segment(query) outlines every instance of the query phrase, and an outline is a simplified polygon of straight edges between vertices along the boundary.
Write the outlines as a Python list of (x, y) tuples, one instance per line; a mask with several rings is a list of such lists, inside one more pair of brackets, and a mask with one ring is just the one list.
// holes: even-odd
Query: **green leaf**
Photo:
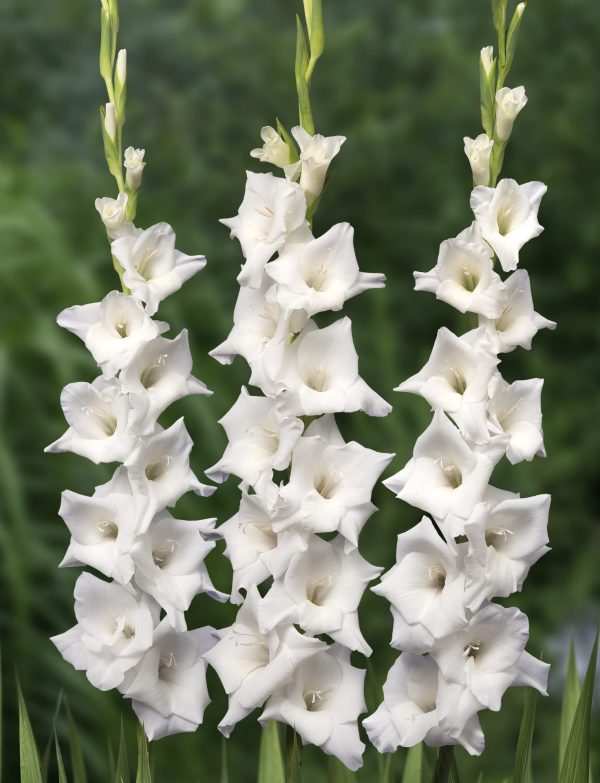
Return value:
[(598, 634), (597, 632), (580, 696), (577, 705), (565, 751), (564, 758), (560, 774), (559, 783), (588, 783), (589, 779), (590, 752), (591, 716), (596, 664), (598, 648)]
[(526, 692), (524, 709), (517, 744), (513, 774), (513, 783), (530, 783), (532, 778), (531, 771), (531, 752), (535, 719), (537, 696), (537, 692), (532, 688), (528, 688)]
[(392, 766), (393, 754), (389, 753), (387, 754), (378, 754), (379, 770), (379, 783), (392, 783)]
[(72, 769), (73, 779), (74, 783), (87, 783), (87, 779), (82, 751), (78, 733), (68, 702), (65, 700), (65, 704), (67, 716), (68, 726), (69, 745)]
[(423, 751), (423, 744), (419, 743), (409, 749), (406, 758), (402, 779), (402, 783), (422, 783), (423, 779), (424, 758)]
[(298, 734), (291, 726), (287, 726), (286, 741), (286, 783), (301, 783), (302, 779), (301, 766), (301, 760), (302, 748), (299, 742)]
[(221, 770), (220, 783), (229, 783), (228, 762), (228, 757), (227, 740), (223, 735), (221, 738)]
[(137, 771), (135, 783), (152, 783), (149, 761), (148, 746), (145, 733), (141, 724), (138, 724), (137, 733)]
[(266, 726), (262, 729), (259, 756), (258, 783), (285, 783), (285, 775), (284, 764), (280, 741), (278, 726), (275, 721), (268, 721)]
[(509, 27), (506, 42), (506, 61), (505, 66), (506, 74), (510, 70), (514, 57), (518, 35), (523, 14), (527, 4), (518, 4), (518, 5), (514, 13)]
[(21, 783), (42, 783), (42, 776), (39, 756), (26, 706), (19, 684), (17, 680), (18, 709), (19, 713), (19, 743)]
[(329, 757), (328, 764), (328, 772), (327, 783), (354, 783), (356, 780), (356, 776), (340, 761), (335, 757)]
[(455, 758), (453, 755), (451, 764), (449, 778), (448, 777), (449, 783), (460, 783), (460, 778), (457, 763)]
[(577, 668), (576, 656), (573, 639), (571, 639), (565, 680), (563, 694), (560, 723), (559, 748), (559, 772), (564, 759), (565, 751), (574, 717), (581, 690)]
[(120, 735), (119, 746), (116, 769), (114, 779), (115, 783), (130, 783), (129, 766), (123, 721), (121, 716)]
[(2, 778), (3, 758), (2, 759), (3, 739), (2, 709), (3, 705), (2, 682), (2, 657), (1, 642), (0, 645), (0, 783)]
[(288, 147), (289, 153), (289, 163), (296, 163), (299, 159), (298, 152), (293, 138), (279, 119), (276, 116), (276, 125), (277, 131)]
[(62, 755), (56, 731), (56, 727), (54, 730), (54, 738), (56, 755), (58, 774), (58, 783), (68, 783), (68, 781), (65, 769)]
[(310, 102), (306, 73), (308, 65), (308, 53), (304, 30), (299, 16), (296, 16), (297, 37), (296, 42), (295, 77), (298, 99), (300, 124), (309, 134), (313, 135), (315, 131)]

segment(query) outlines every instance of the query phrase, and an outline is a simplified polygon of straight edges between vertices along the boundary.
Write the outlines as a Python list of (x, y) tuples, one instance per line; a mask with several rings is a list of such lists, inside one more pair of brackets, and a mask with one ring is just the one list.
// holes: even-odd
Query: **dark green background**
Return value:
[[(69, 533), (56, 514), (63, 487), (88, 494), (109, 472), (73, 455), (43, 456), (42, 449), (65, 429), (57, 398), (64, 383), (94, 378), (95, 367), (78, 340), (55, 325), (55, 314), (68, 305), (96, 301), (117, 284), (93, 199), (116, 193), (103, 161), (97, 107), (105, 98), (97, 71), (98, 3), (86, 0), (0, 0), (0, 551), (0, 615), (5, 681), (5, 777), (10, 782), (17, 778), (13, 674), (17, 666), (40, 744), (47, 740), (57, 693), (64, 688), (82, 735), (91, 781), (106, 781), (106, 740), (116, 741), (120, 711), (130, 718), (130, 707), (116, 694), (101, 694), (63, 662), (47, 638), (72, 625), (72, 588), (78, 571), (58, 569)], [(319, 233), (340, 220), (353, 223), (361, 268), (388, 274), (388, 289), (367, 293), (347, 305), (365, 379), (396, 406), (388, 419), (369, 419), (361, 414), (340, 417), (344, 434), (376, 449), (398, 452), (389, 472), (402, 467), (430, 416), (423, 401), (390, 389), (424, 363), (440, 325), (462, 330), (466, 325), (450, 307), (412, 291), (412, 270), (432, 267), (439, 243), (468, 225), (470, 178), (461, 137), (479, 133), (477, 60), (480, 47), (494, 42), (489, 3), (484, 0), (325, 0), (328, 46), (314, 78), (313, 104), (318, 131), (348, 136), (314, 226)], [(535, 567), (516, 603), (531, 616), (531, 651), (554, 663), (551, 695), (539, 711), (534, 763), (542, 782), (554, 779), (560, 673), (570, 630), (576, 629), (583, 661), (597, 617), (600, 544), (598, 526), (598, 374), (600, 211), (600, 6), (593, 0), (530, 0), (510, 85), (525, 84), (530, 102), (517, 122), (503, 172), (520, 180), (541, 179), (550, 187), (540, 209), (545, 232), (522, 251), (521, 264), (530, 272), (537, 311), (559, 322), (557, 332), (540, 332), (531, 351), (508, 354), (502, 368), (507, 379), (544, 376), (544, 422), (548, 459), (496, 470), (495, 483), (527, 495), (552, 491), (551, 552)], [(229, 408), (249, 374), (242, 361), (224, 369), (206, 355), (229, 331), (241, 253), (217, 219), (235, 214), (243, 192), (245, 168), (259, 165), (248, 157), (263, 124), (272, 123), (276, 114), (289, 126), (296, 123), (293, 73), (295, 2), (280, 0), (122, 0), (121, 45), (129, 49), (129, 106), (125, 143), (146, 148), (148, 158), (137, 220), (145, 226), (165, 219), (175, 227), (180, 250), (208, 255), (208, 267), (160, 310), (176, 331), (189, 327), (197, 374), (216, 392), (212, 399), (193, 398), (173, 406), (166, 421), (184, 413), (195, 443), (192, 462), (198, 473), (218, 459), (226, 442), (216, 420)], [(197, 734), (163, 740), (152, 750), (159, 782), (215, 781), (220, 766), (220, 742), (216, 725), (225, 708), (220, 684), (212, 672), (208, 678), (213, 701)], [(483, 715), (489, 747), (481, 762), (470, 764), (462, 750), (458, 759), (468, 782), (482, 766), (493, 782), (510, 772), (523, 695), (516, 689), (508, 694), (501, 714)], [(374, 499), (383, 509), (367, 523), (360, 549), (376, 564), (391, 566), (396, 534), (417, 522), (420, 515), (378, 486)], [(375, 650), (371, 663), (380, 681), (391, 662), (389, 612), (384, 600), (367, 594), (361, 609), (364, 631)], [(228, 743), (232, 781), (253, 781), (260, 729), (251, 716)], [(239, 498), (233, 479), (211, 499), (186, 498), (181, 515), (227, 519)], [(190, 624), (229, 625), (235, 610), (199, 597), (190, 616)], [(229, 589), (230, 568), (218, 549), (207, 564), (219, 588)], [(307, 764), (325, 768), (317, 752), (307, 752)]]

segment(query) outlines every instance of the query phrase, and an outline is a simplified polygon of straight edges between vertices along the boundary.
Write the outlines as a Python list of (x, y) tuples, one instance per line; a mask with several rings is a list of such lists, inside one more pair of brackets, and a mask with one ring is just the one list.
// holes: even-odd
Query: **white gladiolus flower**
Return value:
[(124, 269), (123, 279), (133, 295), (145, 303), (148, 314), (153, 315), (157, 311), (160, 301), (181, 288), (183, 283), (205, 267), (206, 261), (205, 256), (188, 256), (175, 249), (175, 233), (168, 223), (159, 223), (143, 231), (137, 236), (127, 236), (114, 240), (111, 246), (113, 255)]
[(145, 150), (130, 146), (125, 149), (124, 156), (124, 166), (126, 170), (126, 181), (129, 188), (133, 191), (138, 190), (141, 184), (143, 170), (146, 165), (144, 160)]
[(138, 666), (127, 675), (125, 681), (120, 689), (124, 696), (132, 699), (132, 706), (149, 740), (155, 740), (178, 733), (195, 731), (202, 722), (205, 709), (210, 701), (206, 685), (206, 665), (204, 654), (215, 642), (214, 629), (207, 627), (185, 632), (173, 630), (165, 618), (156, 628), (151, 649), (146, 652)]
[(153, 602), (138, 594), (131, 588), (125, 587), (115, 582), (108, 583), (84, 572), (77, 580), (75, 588), (75, 615), (78, 623), (68, 631), (51, 639), (65, 660), (72, 664), (76, 670), (85, 670), (88, 679), (97, 689), (107, 690), (117, 687), (122, 683), (126, 672), (138, 664), (143, 655), (152, 645), (153, 628), (157, 619), (157, 609)]
[(383, 569), (370, 565), (356, 549), (346, 554), (344, 538), (339, 535), (329, 543), (315, 536), (309, 539), (306, 550), (293, 556), (285, 574), (276, 581), (259, 607), (258, 616), (261, 630), (268, 632), (281, 624), (297, 624), (309, 635), (327, 634), (335, 641), (352, 650), (358, 650), (368, 657), (372, 651), (360, 632), (357, 610), (366, 585), (380, 574)]
[(463, 685), (483, 707), (496, 711), (500, 709), (502, 696), (510, 685), (527, 685), (535, 688), (545, 696), (549, 666), (523, 651), (529, 635), (528, 618), (515, 607), (505, 608), (495, 604), (488, 604), (475, 613), (466, 627), (443, 639), (437, 641), (429, 653), (440, 668), (441, 676), (448, 682)]
[(95, 199), (95, 207), (99, 214), (107, 230), (108, 236), (112, 239), (136, 231), (132, 223), (126, 221), (126, 212), (128, 200), (128, 195), (123, 192), (119, 192), (117, 199), (107, 197)]
[(396, 564), (382, 578), (381, 583), (372, 588), (373, 592), (385, 597), (410, 626), (419, 625), (426, 633), (417, 628), (415, 632), (420, 639), (415, 651), (420, 652), (430, 647), (434, 640), (451, 633), (466, 624), (463, 598), (465, 578), (461, 563), (454, 552), (436, 532), (429, 518), (424, 516), (420, 523), (397, 537)]
[(480, 54), (480, 61), (484, 69), (486, 76), (490, 76), (493, 65), (494, 59), (494, 50), (492, 46), (486, 46), (481, 49)]
[(153, 321), (138, 301), (132, 297), (113, 290), (101, 302), (67, 308), (58, 315), (57, 323), (83, 340), (87, 348), (102, 370), (105, 377), (110, 378), (127, 365), (133, 354), (143, 345), (169, 328), (165, 322)]
[(282, 250), (278, 259), (269, 263), (266, 268), (267, 274), (278, 284), (267, 292), (267, 298), (278, 303), (287, 313), (291, 310), (303, 310), (310, 316), (326, 310), (340, 310), (346, 300), (371, 288), (384, 287), (385, 275), (374, 273), (363, 273), (359, 271), (353, 245), (354, 230), (348, 223), (342, 223), (334, 226), (320, 237), (301, 244), (290, 244)]
[(499, 374), (492, 379), (490, 387), (489, 424), (492, 434), (508, 435), (507, 456), (512, 465), (524, 460), (530, 461), (536, 456), (545, 456), (542, 426), (541, 395), (543, 384), (543, 379), (520, 380), (508, 385)]
[(216, 671), (229, 698), (229, 709), (219, 725), (220, 730), (227, 738), (236, 724), (254, 709), (262, 705), (270, 695), (288, 683), (295, 674), (296, 667), (327, 648), (326, 644), (314, 638), (301, 634), (292, 626), (275, 630), (267, 635), (260, 632), (258, 621), (258, 610), (261, 600), (256, 586), (249, 590), (247, 598), (240, 610), (234, 624), (217, 632), (221, 639), (204, 657)]
[(526, 270), (520, 269), (511, 274), (505, 281), (507, 300), (503, 311), (497, 319), (480, 318), (480, 323), (488, 333), (492, 348), (496, 353), (513, 351), (517, 346), (530, 350), (533, 336), (542, 328), (555, 329), (556, 323), (545, 318), (534, 311), (529, 276)]
[(220, 221), (230, 229), (231, 235), (239, 240), (246, 262), (238, 278), (240, 285), (255, 287), (260, 286), (265, 265), (276, 252), (280, 250), (293, 232), (307, 227), (306, 218), (306, 198), (303, 189), (298, 185), (270, 174), (259, 174), (248, 171), (245, 194), (237, 216)]
[(494, 142), (484, 132), (473, 139), (464, 136), (464, 152), (468, 159), (472, 172), (474, 185), (488, 185), (490, 174), (490, 158)]
[(466, 603), (471, 611), (476, 611), (487, 598), (505, 597), (520, 590), (531, 566), (549, 550), (547, 530), (550, 501), (550, 495), (539, 495), (531, 498), (508, 498), (494, 505), (487, 503), (479, 504), (465, 524), (465, 533), (468, 539), (468, 550), (464, 560), (465, 570), (470, 583), (465, 596)]
[[(527, 98), (523, 85), (515, 88), (502, 87), (496, 94), (495, 133), (500, 141), (505, 142), (509, 139), (512, 131), (513, 124), (517, 116), (527, 103)], [(488, 184), (486, 183), (477, 183), (478, 184)]]
[[(383, 688), (384, 700), (375, 713), (362, 722), (371, 741), (381, 753), (394, 752), (399, 746), (411, 747), (422, 741), (431, 746), (462, 744), (471, 755), (479, 755), (484, 749), (484, 737), (472, 701), (468, 706), (460, 697), (461, 688), (443, 683), (440, 689), (438, 682), (438, 668), (431, 657), (405, 653), (398, 658), (389, 671)], [(451, 723), (461, 727), (453, 736), (450, 732), (447, 717), (453, 712)], [(459, 716), (454, 712), (461, 707)]]
[(488, 445), (473, 449), (465, 442), (460, 433), (440, 409), (435, 412), (432, 423), (416, 441), (413, 456), (404, 469), (386, 480), (384, 484), (400, 498), (442, 520), (449, 515), (464, 520), (470, 515), (476, 505), (482, 498), (494, 467), (505, 451), (505, 441), (501, 438), (493, 439)]
[(346, 139), (342, 136), (325, 137), (319, 134), (311, 135), (300, 126), (294, 126), (291, 132), (299, 147), (301, 167), (300, 176), (300, 185), (306, 193), (309, 202), (314, 201), (322, 192), (327, 172), (332, 159), (336, 156)]
[(527, 241), (539, 235), (543, 230), (537, 219), (540, 202), (547, 189), (542, 182), (531, 182), (520, 185), (513, 179), (502, 179), (495, 188), (479, 186), (474, 189), (471, 195), (471, 207), (482, 235), (497, 255), (502, 268), (506, 272), (516, 269), (519, 259), (519, 251)]
[(133, 357), (121, 373), (119, 379), (122, 389), (129, 394), (129, 401), (132, 408), (130, 415), (132, 423), (140, 435), (147, 435), (152, 433), (158, 417), (167, 407), (177, 400), (192, 394), (212, 395), (203, 383), (192, 375), (192, 363), (187, 330), (183, 330), (178, 336), (171, 340), (162, 337), (158, 337), (144, 344)]
[(328, 650), (320, 652), (297, 666), (291, 682), (272, 695), (259, 719), (263, 723), (269, 720), (277, 720), (288, 724), (296, 730), (305, 744), (309, 743), (320, 747), (324, 753), (335, 756), (351, 770), (357, 770), (362, 764), (362, 756), (365, 746), (360, 740), (357, 723), (358, 716), (366, 710), (363, 693), (365, 671), (350, 665), (350, 651), (334, 644)]
[(228, 442), (225, 452), (219, 462), (205, 472), (208, 477), (218, 482), (224, 481), (231, 472), (253, 486), (261, 480), (271, 480), (273, 470), (285, 470), (289, 464), (292, 451), (302, 434), (304, 426), (299, 418), (283, 414), (277, 401), (261, 396), (251, 396), (244, 386), (239, 398), (229, 411), (219, 422), (227, 434)]
[(283, 169), (290, 163), (290, 154), (288, 146), (276, 130), (270, 126), (264, 126), (261, 130), (260, 135), (263, 142), (263, 147), (251, 150), (250, 155), (264, 163), (272, 164)]
[(127, 72), (127, 53), (126, 49), (120, 49), (117, 54), (115, 72), (118, 81), (120, 85), (124, 85), (126, 80)]
[(69, 451), (85, 457), (96, 463), (123, 461), (131, 451), (134, 444), (134, 435), (130, 429), (128, 420), (130, 411), (129, 402), (126, 395), (122, 394), (118, 383), (113, 379), (109, 381), (100, 376), (91, 384), (82, 382), (72, 383), (64, 387), (60, 399), (62, 408), (69, 427), (59, 439), (46, 447), (45, 452), (54, 453)]
[(415, 290), (433, 292), (439, 300), (444, 301), (464, 313), (471, 312), (493, 318), (500, 317), (506, 302), (504, 285), (499, 277), (493, 270), (492, 254), (489, 248), (482, 240), (475, 223), (469, 228), (454, 238), (441, 243), (436, 266), (428, 272), (414, 272)]
[(489, 440), (486, 411), (488, 400), (488, 387), (498, 363), (498, 359), (485, 351), (477, 350), (467, 340), (455, 336), (450, 330), (443, 327), (438, 332), (430, 358), (419, 372), (396, 387), (396, 391), (409, 392), (421, 395), (433, 408), (440, 408), (448, 413), (454, 420), (466, 438), (475, 443), (482, 444)]

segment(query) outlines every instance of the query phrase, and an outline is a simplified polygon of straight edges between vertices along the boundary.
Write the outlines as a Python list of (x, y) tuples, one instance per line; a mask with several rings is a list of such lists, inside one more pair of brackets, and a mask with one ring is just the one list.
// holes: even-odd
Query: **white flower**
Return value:
[(326, 310), (340, 310), (346, 300), (370, 288), (384, 287), (386, 277), (381, 274), (360, 273), (354, 250), (353, 242), (354, 230), (348, 223), (341, 223), (334, 226), (320, 237), (304, 243), (290, 244), (284, 248), (277, 259), (266, 266), (267, 274), (278, 284), (267, 293), (267, 298), (278, 303), (286, 311), (302, 309), (310, 316)]
[(499, 317), (505, 304), (505, 295), (504, 286), (500, 278), (493, 270), (492, 254), (488, 246), (482, 241), (477, 226), (473, 225), (454, 238), (441, 243), (436, 266), (428, 272), (415, 272), (415, 290), (435, 293), (437, 299), (444, 301), (462, 312), (475, 312), (493, 319)]
[(99, 214), (107, 230), (108, 235), (112, 240), (119, 236), (136, 231), (132, 223), (126, 221), (126, 212), (128, 200), (128, 195), (121, 191), (116, 199), (108, 197), (95, 199), (95, 207)]
[(76, 670), (85, 670), (88, 680), (99, 690), (108, 690), (120, 686), (126, 672), (138, 663), (144, 653), (152, 644), (153, 629), (158, 614), (151, 601), (138, 594), (131, 588), (125, 587), (115, 582), (105, 582), (87, 573), (82, 573), (75, 585), (75, 613), (78, 623), (68, 631), (51, 639), (65, 660), (72, 664)]
[(412, 457), (403, 470), (384, 481), (385, 486), (396, 493), (397, 497), (433, 515), (440, 520), (450, 515), (464, 521), (472, 512), (476, 504), (480, 502), (494, 467), (506, 450), (503, 438), (493, 439), (487, 446), (471, 448), (464, 440), (457, 429), (439, 408), (434, 414), (433, 422), (416, 441)]
[(492, 434), (508, 435), (507, 456), (512, 465), (524, 460), (531, 461), (536, 455), (545, 457), (542, 426), (541, 397), (543, 379), (522, 380), (509, 384), (498, 373), (490, 383), (489, 424)]
[(292, 681), (274, 694), (269, 700), (259, 720), (263, 723), (270, 719), (286, 723), (296, 730), (305, 744), (312, 744), (320, 747), (323, 752), (337, 757), (351, 770), (357, 770), (362, 764), (362, 757), (365, 747), (360, 739), (357, 723), (358, 716), (366, 710), (363, 693), (365, 671), (352, 666), (350, 662), (350, 651), (335, 644), (327, 650), (318, 653), (295, 668)]
[(219, 724), (220, 730), (227, 738), (236, 724), (254, 709), (262, 705), (269, 696), (291, 680), (296, 666), (325, 648), (325, 643), (300, 633), (291, 626), (276, 630), (268, 635), (260, 633), (257, 616), (258, 608), (261, 599), (256, 586), (249, 589), (246, 600), (240, 609), (234, 624), (219, 631), (220, 641), (204, 657), (216, 671), (229, 698), (228, 711)]
[(485, 327), (491, 341), (491, 346), (495, 353), (510, 352), (518, 346), (530, 350), (532, 339), (539, 329), (547, 328), (552, 330), (556, 328), (556, 323), (545, 318), (534, 311), (529, 276), (526, 270), (519, 269), (505, 279), (505, 284), (507, 299), (505, 306), (499, 317), (494, 320), (486, 318), (480, 318), (480, 324)]
[(494, 51), (492, 46), (486, 46), (481, 49), (480, 54), (480, 61), (486, 75), (488, 77), (490, 76), (494, 61)]
[(222, 457), (216, 465), (205, 472), (208, 477), (218, 482), (224, 481), (231, 472), (252, 485), (258, 484), (261, 479), (271, 480), (273, 470), (284, 470), (289, 466), (291, 453), (302, 434), (304, 427), (301, 419), (281, 413), (280, 407), (276, 401), (262, 396), (251, 396), (243, 386), (240, 396), (229, 411), (219, 422), (224, 429), (228, 439), (228, 444)]
[(540, 202), (547, 188), (543, 183), (534, 181), (520, 185), (513, 179), (502, 179), (495, 188), (479, 186), (473, 190), (470, 203), (482, 236), (489, 244), (497, 255), (502, 268), (506, 272), (516, 269), (519, 259), (519, 251), (527, 241), (539, 235), (543, 230), (537, 219)]
[[(488, 398), (488, 387), (499, 360), (485, 351), (477, 350), (464, 338), (459, 338), (443, 326), (438, 332), (429, 360), (419, 372), (399, 385), (395, 390), (419, 394), (434, 408), (440, 408), (450, 414), (466, 438), (476, 443), (485, 443), (489, 438), (486, 413)], [(473, 342), (476, 337), (472, 334)]]
[[(371, 741), (381, 754), (393, 752), (400, 746), (409, 748), (422, 741), (433, 747), (460, 743), (472, 754), (480, 754), (484, 747), (484, 737), (472, 701), (470, 710), (464, 710), (466, 704), (461, 703), (459, 687), (446, 685), (438, 686), (438, 668), (431, 657), (406, 653), (402, 653), (389, 671), (383, 688), (384, 698), (377, 711), (362, 722)], [(445, 716), (453, 713), (454, 722), (460, 727), (458, 731), (450, 733), (444, 723)], [(460, 714), (456, 716), (456, 707), (462, 707)]]
[(132, 407), (131, 416), (132, 424), (141, 435), (151, 434), (158, 417), (172, 402), (192, 394), (212, 395), (203, 382), (191, 375), (192, 363), (187, 330), (183, 330), (173, 341), (162, 337), (155, 338), (141, 347), (121, 373), (119, 379), (122, 389), (129, 394), (129, 402)]
[(421, 522), (397, 538), (396, 563), (382, 578), (381, 583), (372, 588), (375, 593), (384, 596), (409, 625), (419, 625), (425, 630), (424, 634), (418, 629), (415, 633), (421, 637), (415, 651), (419, 652), (430, 647), (435, 639), (451, 633), (466, 623), (463, 598), (465, 579), (461, 563), (454, 552), (436, 532), (430, 519), (424, 516)]
[[(505, 142), (510, 138), (514, 121), (527, 102), (527, 98), (523, 85), (515, 88), (502, 87), (496, 94), (495, 133), (500, 141)], [(478, 184), (488, 184), (486, 183), (477, 183)]]
[(149, 505), (141, 530), (145, 529), (159, 509), (172, 506), (186, 493), (191, 490), (200, 495), (205, 496), (214, 493), (214, 487), (206, 486), (200, 483), (190, 468), (189, 457), (193, 442), (186, 429), (183, 418), (179, 418), (172, 426), (149, 437), (141, 438), (125, 462), (129, 480), (134, 491), (148, 497)]
[(260, 135), (263, 142), (263, 147), (251, 150), (250, 155), (264, 163), (269, 163), (282, 168), (288, 165), (290, 161), (289, 149), (287, 144), (273, 127), (269, 126), (264, 126), (261, 130)]
[(147, 342), (169, 328), (165, 322), (153, 321), (140, 303), (134, 297), (112, 290), (101, 302), (67, 308), (58, 315), (57, 323), (82, 339), (106, 378), (111, 378), (129, 362), (134, 352)]
[(494, 604), (488, 604), (475, 613), (466, 627), (443, 639), (438, 640), (429, 653), (439, 666), (441, 675), (447, 682), (463, 685), (483, 707), (496, 711), (500, 710), (502, 694), (512, 685), (530, 685), (545, 695), (549, 666), (524, 651), (529, 634), (529, 624), (526, 616), (515, 607), (507, 608)]
[(336, 156), (346, 139), (342, 136), (325, 137), (319, 134), (311, 135), (300, 126), (294, 126), (291, 132), (300, 149), (301, 172), (300, 177), (300, 185), (306, 193), (309, 201), (314, 201), (322, 192), (327, 172), (332, 159)]
[(507, 498), (495, 504), (486, 502), (478, 505), (465, 524), (465, 533), (468, 539), (468, 550), (464, 560), (465, 570), (470, 583), (465, 596), (466, 604), (473, 612), (488, 598), (508, 596), (520, 590), (531, 566), (549, 550), (547, 530), (550, 501), (550, 495), (539, 495), (528, 498)]
[(113, 143), (115, 142), (117, 121), (115, 104), (112, 102), (108, 102), (105, 104), (104, 127), (106, 133)]
[(317, 329), (311, 324), (301, 333), (286, 353), (277, 384), (289, 410), (296, 415), (318, 415), (326, 413), (363, 411), (372, 416), (386, 416), (392, 407), (370, 388), (358, 373), (358, 356), (352, 340), (351, 319), (345, 317), (322, 329)]
[(311, 424), (293, 451), (290, 481), (280, 491), (281, 508), (274, 520), (273, 527), (278, 532), (292, 527), (317, 533), (339, 531), (353, 546), (357, 546), (358, 535), (364, 524), (376, 509), (370, 499), (376, 481), (394, 455), (374, 451), (354, 442), (344, 443), (332, 417), (327, 416)]
[(85, 457), (96, 463), (123, 461), (132, 450), (135, 440), (129, 424), (129, 402), (126, 395), (122, 394), (118, 382), (113, 379), (108, 381), (101, 376), (92, 383), (78, 382), (69, 384), (62, 390), (60, 399), (62, 408), (69, 427), (59, 439), (46, 447), (45, 452), (54, 453), (69, 451)]
[(294, 555), (285, 574), (276, 580), (259, 606), (258, 615), (261, 630), (268, 632), (281, 624), (299, 625), (308, 635), (326, 634), (340, 644), (369, 656), (372, 651), (360, 631), (358, 619), (358, 606), (367, 584), (379, 575), (383, 569), (370, 565), (356, 549), (346, 554), (343, 536), (337, 536), (331, 543), (313, 535), (309, 540), (306, 550)]
[(165, 611), (172, 626), (179, 630), (186, 630), (183, 614), (189, 607), (193, 598), (202, 591), (214, 599), (225, 601), (227, 597), (214, 588), (204, 564), (205, 557), (215, 546), (214, 541), (205, 541), (200, 533), (206, 529), (206, 521), (193, 522), (174, 519), (168, 512), (163, 511), (155, 517), (146, 533), (142, 535), (132, 547), (132, 557), (136, 567), (135, 576), (136, 585), (155, 599)]
[(494, 142), (484, 132), (473, 139), (464, 136), (464, 151), (469, 161), (472, 172), (474, 185), (488, 185), (490, 174), (490, 158)]
[(203, 719), (204, 710), (210, 701), (206, 685), (206, 663), (203, 655), (216, 641), (213, 628), (207, 627), (185, 632), (173, 630), (165, 618), (156, 628), (151, 649), (144, 656), (141, 662), (128, 676), (120, 689), (124, 696), (132, 699), (132, 706), (149, 740), (156, 740), (172, 734), (195, 731)]
[(126, 171), (126, 181), (128, 186), (132, 191), (136, 191), (140, 186), (142, 178), (143, 170), (146, 165), (144, 160), (145, 150), (128, 146), (124, 153), (124, 164)]
[(270, 174), (259, 174), (248, 171), (244, 197), (237, 216), (220, 221), (230, 229), (231, 235), (239, 240), (246, 262), (238, 278), (240, 285), (255, 287), (260, 286), (265, 265), (276, 252), (281, 249), (292, 233), (300, 229), (306, 229), (306, 200), (303, 189), (296, 184)]
[(113, 255), (124, 269), (123, 280), (134, 296), (146, 303), (146, 310), (150, 316), (157, 312), (160, 301), (181, 288), (182, 284), (206, 266), (205, 256), (188, 256), (175, 249), (175, 234), (171, 226), (166, 223), (158, 223), (143, 231), (137, 236), (126, 236), (114, 240), (111, 245)]

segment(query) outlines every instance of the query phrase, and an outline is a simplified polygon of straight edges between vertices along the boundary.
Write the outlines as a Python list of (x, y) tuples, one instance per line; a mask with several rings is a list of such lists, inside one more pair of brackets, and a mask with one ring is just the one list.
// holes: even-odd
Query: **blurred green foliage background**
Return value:
[[(69, 539), (57, 512), (63, 487), (87, 494), (111, 472), (72, 455), (44, 456), (41, 450), (65, 429), (57, 398), (64, 383), (94, 378), (94, 365), (77, 339), (55, 326), (56, 312), (72, 304), (96, 301), (118, 284), (93, 199), (116, 193), (104, 164), (97, 107), (105, 99), (97, 70), (99, 3), (88, 0), (0, 0), (0, 624), (6, 682), (4, 774), (9, 782), (17, 779), (14, 671), (17, 667), (38, 739), (45, 742), (59, 690), (64, 688), (82, 736), (91, 781), (106, 781), (107, 737), (115, 744), (121, 711), (132, 726), (130, 707), (116, 694), (99, 694), (61, 659), (47, 638), (72, 626), (72, 587), (79, 572), (56, 568)], [(318, 131), (348, 136), (315, 223), (317, 233), (342, 220), (353, 223), (361, 268), (388, 274), (388, 289), (368, 293), (348, 304), (364, 377), (396, 406), (388, 420), (371, 420), (360, 414), (340, 418), (344, 434), (370, 447), (398, 453), (389, 473), (402, 467), (430, 416), (424, 401), (390, 391), (399, 381), (422, 367), (441, 324), (461, 331), (467, 327), (451, 308), (412, 290), (412, 270), (432, 267), (439, 242), (468, 225), (470, 178), (461, 138), (479, 132), (477, 59), (480, 47), (494, 42), (489, 3), (482, 0), (325, 0), (327, 47), (314, 79), (313, 104)], [(531, 651), (554, 663), (551, 697), (540, 705), (534, 762), (540, 781), (555, 778), (558, 697), (569, 632), (575, 629), (583, 663), (598, 614), (600, 539), (598, 522), (600, 210), (600, 5), (592, 0), (530, 0), (509, 85), (525, 83), (530, 102), (516, 123), (503, 174), (520, 180), (541, 179), (550, 187), (540, 210), (545, 233), (526, 247), (520, 261), (530, 272), (537, 310), (560, 323), (557, 332), (540, 332), (530, 353), (518, 349), (501, 366), (507, 379), (544, 377), (544, 421), (548, 459), (496, 470), (494, 482), (527, 495), (552, 491), (551, 552), (535, 567), (516, 603), (531, 616)], [(164, 220), (175, 226), (180, 250), (208, 255), (209, 267), (160, 309), (175, 331), (189, 327), (197, 373), (215, 392), (214, 398), (193, 398), (173, 406), (165, 422), (184, 414), (196, 444), (192, 462), (198, 473), (218, 459), (226, 442), (217, 420), (229, 408), (249, 374), (242, 361), (224, 369), (206, 355), (229, 332), (241, 255), (217, 219), (235, 214), (243, 192), (245, 167), (256, 167), (247, 152), (257, 144), (259, 128), (278, 115), (288, 127), (296, 123), (293, 73), (295, 2), (275, 0), (122, 0), (120, 44), (129, 51), (129, 96), (125, 143), (146, 148), (147, 161), (138, 215), (141, 226)], [(218, 678), (209, 673), (212, 703), (197, 734), (161, 740), (152, 750), (158, 780), (172, 783), (216, 780), (221, 766), (217, 724), (225, 706)], [(489, 747), (481, 762), (457, 754), (467, 782), (483, 767), (489, 781), (501, 780), (511, 769), (523, 694), (514, 688), (500, 713), (483, 715)], [(390, 567), (396, 534), (418, 522), (419, 514), (378, 487), (374, 501), (382, 508), (365, 527), (361, 547), (371, 562)], [(379, 682), (394, 658), (388, 644), (392, 624), (385, 601), (367, 594), (362, 609), (363, 631), (376, 651), (371, 660)], [(228, 746), (232, 782), (253, 781), (260, 728), (251, 717), (237, 729)], [(216, 516), (222, 521), (234, 512), (239, 495), (232, 479), (210, 499), (186, 498), (177, 510), (191, 518)], [(235, 610), (198, 597), (189, 624), (229, 625)], [(220, 547), (207, 561), (217, 586), (227, 591), (231, 572)], [(308, 768), (325, 769), (316, 750), (306, 754)], [(372, 749), (367, 755), (367, 781), (376, 761)]]

